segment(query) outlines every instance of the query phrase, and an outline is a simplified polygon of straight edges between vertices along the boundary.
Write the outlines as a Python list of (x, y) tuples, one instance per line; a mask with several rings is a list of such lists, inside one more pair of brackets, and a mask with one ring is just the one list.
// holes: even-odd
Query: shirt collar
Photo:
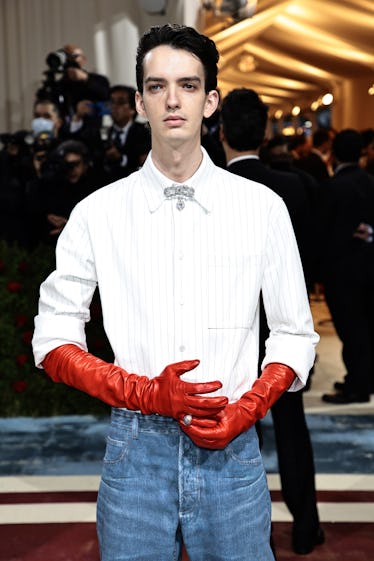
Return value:
[(175, 204), (175, 200), (166, 200), (164, 193), (164, 189), (173, 185), (187, 185), (195, 190), (194, 200), (185, 202), (188, 204), (198, 204), (207, 215), (211, 210), (213, 201), (213, 185), (212, 176), (215, 166), (208, 155), (205, 149), (201, 147), (203, 157), (200, 166), (192, 176), (184, 182), (180, 183), (173, 181), (158, 170), (152, 160), (152, 152), (151, 150), (143, 166), (140, 171), (143, 180), (142, 183), (144, 194), (151, 214), (156, 211), (166, 202)]
[(237, 162), (249, 159), (252, 159), (259, 160), (259, 156), (254, 154), (252, 155), (246, 154), (248, 155), (243, 155), (232, 158), (230, 161), (228, 161), (226, 165), (227, 167)]

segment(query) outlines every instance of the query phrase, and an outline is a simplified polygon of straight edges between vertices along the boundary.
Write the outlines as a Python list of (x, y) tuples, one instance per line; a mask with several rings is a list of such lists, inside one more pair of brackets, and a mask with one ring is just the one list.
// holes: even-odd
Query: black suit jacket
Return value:
[(289, 212), (298, 244), (307, 283), (312, 282), (314, 257), (313, 223), (311, 211), (311, 207), (304, 184), (296, 174), (271, 169), (257, 158), (245, 158), (227, 166), (228, 171), (260, 183), (265, 185), (279, 195), (284, 201)]
[(322, 264), (324, 271), (328, 271), (338, 261), (345, 260), (347, 265), (356, 263), (358, 258), (371, 255), (373, 260), (373, 245), (353, 237), (353, 233), (361, 222), (369, 224), (374, 228), (374, 177), (355, 164), (343, 168), (324, 184), (324, 196), (321, 202), (321, 215), (320, 219), (321, 231)]

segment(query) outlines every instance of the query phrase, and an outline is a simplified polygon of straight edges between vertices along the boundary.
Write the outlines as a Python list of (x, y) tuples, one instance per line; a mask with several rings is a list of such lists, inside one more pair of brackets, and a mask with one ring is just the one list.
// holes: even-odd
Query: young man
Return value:
[[(201, 122), (215, 111), (219, 99), (216, 89), (218, 53), (213, 42), (190, 27), (168, 25), (151, 28), (140, 40), (137, 55), (137, 111), (149, 120), (152, 136), (152, 150), (140, 171), (100, 190), (77, 205), (58, 241), (56, 271), (43, 283), (34, 337), (35, 360), (55, 381), (70, 384), (113, 405), (112, 418), (99, 493), (97, 522), (102, 561), (160, 559), (168, 561), (179, 558), (182, 537), (191, 561), (273, 561), (269, 540), (271, 514), (269, 495), (254, 424), (284, 391), (302, 388), (313, 363), (318, 336), (314, 332), (299, 256), (290, 220), (282, 200), (268, 189), (216, 167), (201, 147)], [(100, 290), (105, 326), (115, 357), (115, 364), (107, 364), (86, 352), (84, 325), (89, 319), (89, 305), (97, 283)], [(258, 342), (258, 303), (262, 289), (270, 330), (262, 376), (257, 380)]]

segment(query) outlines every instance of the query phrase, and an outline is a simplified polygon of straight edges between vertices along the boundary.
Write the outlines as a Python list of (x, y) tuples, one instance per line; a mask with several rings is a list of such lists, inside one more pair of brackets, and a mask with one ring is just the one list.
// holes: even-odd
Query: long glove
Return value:
[(123, 407), (133, 410), (139, 410), (145, 414), (157, 413), (180, 420), (187, 414), (197, 417), (204, 417), (215, 416), (224, 408), (228, 401), (226, 397), (205, 397), (197, 394), (213, 392), (222, 387), (221, 382), (217, 381), (202, 383), (189, 383), (180, 379), (181, 375), (197, 367), (199, 360), (184, 361), (167, 366), (161, 374), (153, 379), (135, 374), (130, 374), (118, 366), (106, 362), (72, 344), (66, 344), (51, 351), (45, 358), (42, 365), (47, 374), (56, 382), (63, 382), (105, 402), (114, 407)]
[(237, 402), (227, 405), (224, 410), (219, 413), (216, 420), (192, 418), (191, 423), (186, 426), (181, 420), (180, 425), (183, 431), (200, 447), (214, 449), (223, 449), (234, 437), (247, 430), (258, 420), (264, 417), (268, 410), (289, 387), (295, 378), (295, 372), (288, 366), (278, 363), (271, 363), (266, 366), (261, 375), (254, 383), (251, 389), (242, 396)]

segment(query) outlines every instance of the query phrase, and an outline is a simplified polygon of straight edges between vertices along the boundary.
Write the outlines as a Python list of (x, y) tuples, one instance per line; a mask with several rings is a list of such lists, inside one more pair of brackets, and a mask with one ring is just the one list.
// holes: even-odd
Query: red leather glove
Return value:
[(241, 433), (247, 430), (258, 420), (264, 417), (269, 409), (284, 392), (288, 389), (295, 378), (295, 372), (288, 366), (278, 363), (271, 363), (265, 367), (260, 377), (254, 383), (251, 389), (247, 392), (236, 402), (228, 405), (217, 416), (217, 420), (192, 418), (191, 424), (187, 426), (181, 421), (180, 425), (182, 429), (193, 441), (197, 445), (204, 448), (219, 449), (226, 447), (229, 442)]
[(179, 379), (182, 374), (193, 369), (199, 364), (199, 360), (184, 361), (167, 366), (161, 374), (153, 379), (135, 374), (130, 374), (118, 366), (106, 362), (72, 344), (66, 344), (51, 351), (45, 358), (42, 365), (47, 374), (56, 382), (63, 382), (105, 402), (114, 407), (123, 407), (133, 410), (139, 410), (145, 414), (157, 413), (180, 420), (187, 414), (197, 417), (207, 417), (217, 415), (226, 405), (228, 401), (225, 396), (207, 397), (195, 394), (210, 393), (222, 387), (221, 382), (217, 381), (202, 383), (190, 383)]

